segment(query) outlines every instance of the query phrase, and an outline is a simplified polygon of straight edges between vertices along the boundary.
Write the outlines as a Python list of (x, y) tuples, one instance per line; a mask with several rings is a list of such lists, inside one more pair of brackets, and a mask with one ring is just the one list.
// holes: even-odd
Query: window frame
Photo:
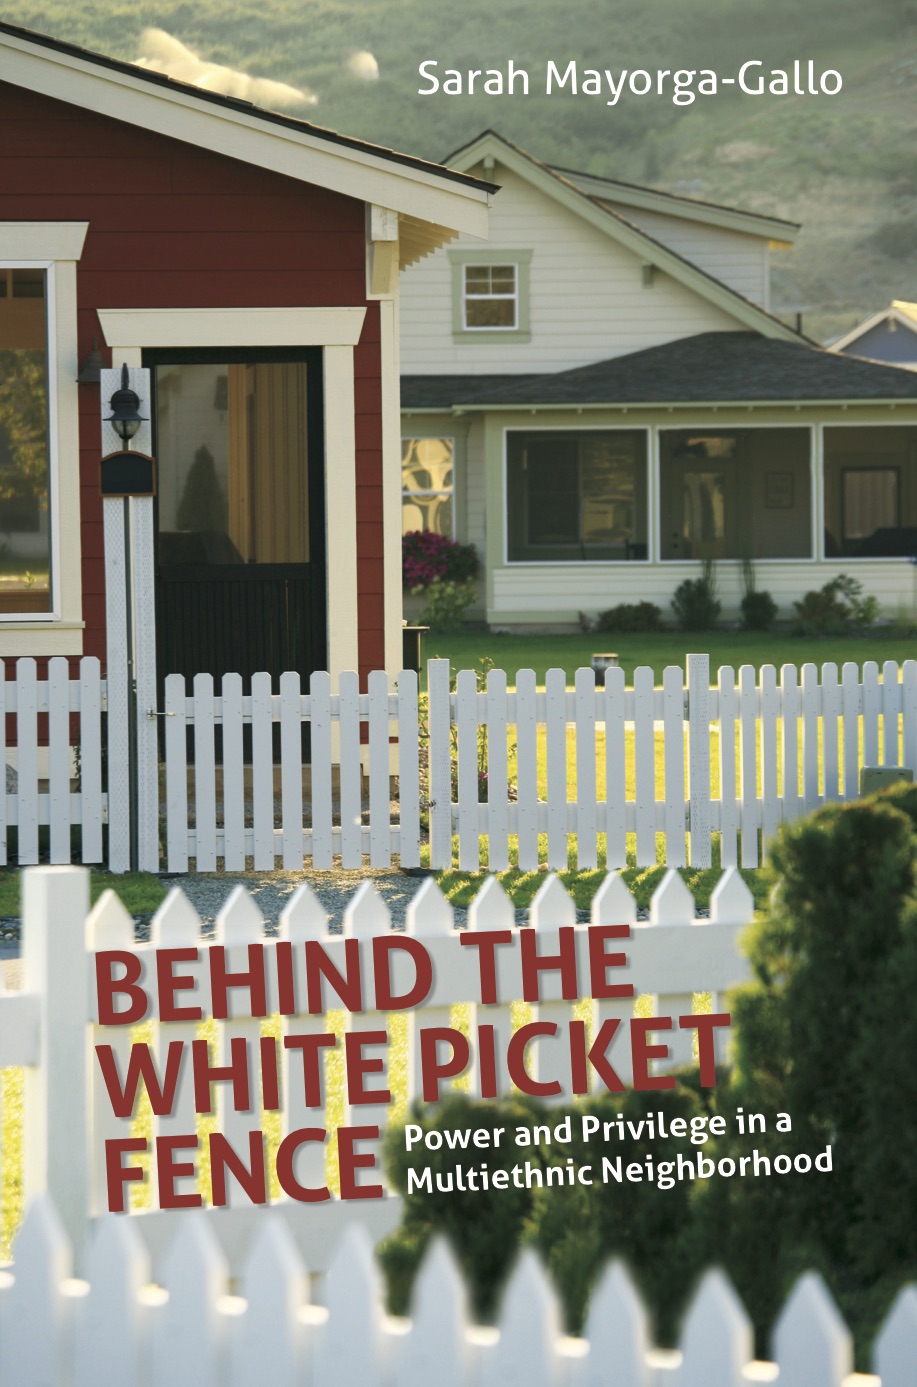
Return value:
[[(821, 490), (819, 499), (821, 528), (819, 558), (828, 563), (839, 566), (850, 564), (900, 564), (909, 560), (910, 555), (868, 554), (826, 555), (825, 550), (825, 533), (828, 522), (827, 508), (828, 492), (827, 443), (826, 434), (829, 430), (837, 432), (860, 429), (869, 429), (877, 432), (887, 429), (917, 430), (917, 423), (910, 419), (891, 418), (881, 419), (872, 418), (865, 421), (833, 419), (823, 420), (818, 424), (818, 450)], [(837, 463), (839, 483), (842, 487), (842, 473), (846, 470), (858, 470), (854, 464)], [(898, 498), (899, 516), (902, 504), (901, 493), (902, 479), (899, 466)]]
[(48, 506), (50, 611), (42, 613), (0, 613), (0, 657), (78, 655), (83, 654), (82, 580), (82, 534), (80, 516), (78, 353), (77, 324), (77, 266), (88, 229), (88, 222), (46, 222), (0, 221), (0, 266), (44, 270), (46, 277), (49, 464)]
[[(503, 430), (503, 566), (518, 568), (543, 568), (549, 564), (552, 571), (564, 565), (580, 567), (599, 567), (611, 565), (629, 570), (653, 562), (650, 546), (653, 526), (653, 499), (652, 490), (653, 468), (653, 431), (651, 425), (605, 425), (589, 424), (571, 425), (557, 424), (535, 427), (520, 423), (506, 426)], [(509, 510), (509, 435), (518, 434), (559, 434), (573, 435), (603, 433), (641, 434), (645, 442), (644, 467), (645, 507), (645, 537), (646, 555), (641, 558), (587, 558), (583, 557), (550, 559), (540, 558), (515, 559), (510, 557)]]
[[(448, 252), (452, 276), (452, 308), (453, 340), (457, 342), (524, 343), (530, 341), (530, 266), (533, 253), (531, 249), (506, 249), (499, 246), (481, 250), (456, 249)], [(496, 326), (468, 326), (466, 318), (466, 268), (504, 268), (510, 266), (515, 268), (515, 286), (516, 322), (514, 327)], [(510, 296), (486, 296), (503, 299)]]

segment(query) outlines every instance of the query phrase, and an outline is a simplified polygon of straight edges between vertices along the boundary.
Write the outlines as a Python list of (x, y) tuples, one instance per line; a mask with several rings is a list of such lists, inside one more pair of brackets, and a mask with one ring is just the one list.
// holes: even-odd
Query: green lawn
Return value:
[(617, 652), (628, 683), (632, 682), (634, 667), (652, 666), (660, 684), (662, 670), (669, 665), (684, 665), (686, 653), (709, 653), (712, 682), (718, 666), (752, 664), (758, 670), (762, 664), (837, 663), (875, 661), (880, 665), (887, 660), (917, 659), (917, 640), (901, 636), (805, 639), (782, 632), (721, 631), (702, 633), (671, 631), (655, 634), (495, 635), (480, 629), (454, 634), (430, 633), (424, 637), (423, 659), (439, 656), (450, 659), (454, 669), (475, 668), (483, 655), (493, 659), (495, 666), (513, 677), (518, 669), (533, 668), (542, 685), (547, 668), (563, 667), (571, 684), (576, 668), (589, 665), (592, 652)]
[[(91, 871), (90, 884), (91, 901), (93, 905), (106, 889), (114, 889), (130, 914), (146, 914), (154, 912), (165, 897), (166, 889), (158, 878), (148, 873), (128, 873), (115, 875), (95, 868)], [(9, 868), (0, 871), (0, 916), (18, 916), (20, 909), (20, 870)]]

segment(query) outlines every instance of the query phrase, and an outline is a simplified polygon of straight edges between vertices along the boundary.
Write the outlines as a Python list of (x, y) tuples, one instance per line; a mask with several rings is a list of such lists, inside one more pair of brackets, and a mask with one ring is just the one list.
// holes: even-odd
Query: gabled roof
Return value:
[(782, 218), (768, 217), (747, 211), (570, 169), (551, 163), (548, 168), (574, 185), (581, 192), (602, 202), (633, 207), (767, 239), (770, 244), (781, 247), (791, 245), (800, 231), (800, 224)]
[(404, 410), (582, 407), (701, 404), (846, 403), (906, 401), (917, 404), (917, 375), (911, 371), (836, 355), (803, 342), (785, 342), (748, 332), (709, 332), (560, 373), (509, 377), (403, 376), (401, 405)]
[(471, 142), (446, 157), (450, 165), (464, 171), (489, 160), (503, 165), (609, 237), (718, 307), (743, 326), (766, 335), (788, 341), (799, 341), (801, 335), (770, 313), (749, 300), (627, 219), (607, 202), (583, 191), (570, 176), (543, 163), (492, 130), (487, 130)]
[(889, 307), (874, 313), (858, 324), (846, 334), (830, 344), (829, 349), (834, 352), (844, 352), (846, 348), (859, 340), (875, 328), (885, 323), (894, 323), (917, 336), (917, 303), (897, 300), (893, 300)]
[(142, 128), (400, 213), (401, 262), (405, 265), (461, 232), (486, 238), (488, 207), (495, 185), (422, 159), (403, 154), (171, 78), (167, 76), (0, 20), (0, 80)]

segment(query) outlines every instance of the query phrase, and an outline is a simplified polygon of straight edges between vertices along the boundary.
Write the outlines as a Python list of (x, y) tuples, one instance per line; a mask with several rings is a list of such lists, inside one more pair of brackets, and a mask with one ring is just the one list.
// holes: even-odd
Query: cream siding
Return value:
[[(402, 369), (405, 374), (482, 374), (557, 371), (624, 354), (707, 331), (736, 330), (742, 323), (661, 272), (648, 287), (644, 284), (641, 259), (499, 164), (491, 175), (502, 187), (494, 200), (488, 244), (498, 261), (500, 248), (533, 251), (529, 271), (530, 339), (517, 343), (481, 338), (453, 340), (452, 301), (452, 265), (446, 248), (402, 273)], [(481, 249), (481, 242), (462, 236), (449, 249)]]
[(762, 308), (769, 309), (769, 258), (768, 243), (765, 238), (628, 206), (620, 205), (615, 208), (625, 219)]

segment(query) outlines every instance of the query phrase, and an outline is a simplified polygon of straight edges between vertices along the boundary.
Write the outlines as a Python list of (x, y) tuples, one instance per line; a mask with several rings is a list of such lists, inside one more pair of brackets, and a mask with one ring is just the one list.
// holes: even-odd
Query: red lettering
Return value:
[[(142, 974), (142, 963), (136, 955), (126, 951), (109, 950), (96, 952), (95, 958), (99, 1025), (135, 1025), (146, 1017), (149, 1006), (149, 998), (145, 990), (136, 985)], [(124, 1011), (115, 1011), (114, 998), (119, 995), (130, 998), (129, 1006)], [(112, 975), (115, 964), (124, 968), (124, 975), (116, 980)]]
[(201, 1006), (178, 1006), (175, 1002), (176, 991), (193, 990), (197, 984), (194, 974), (173, 974), (173, 963), (198, 961), (199, 952), (196, 948), (183, 947), (156, 950), (157, 983), (159, 1002), (159, 1019), (164, 1022), (197, 1021), (202, 1019), (203, 1014)]
[(198, 1139), (195, 1134), (174, 1137), (158, 1137), (155, 1144), (159, 1206), (164, 1209), (193, 1208), (202, 1206), (202, 1196), (196, 1192), (180, 1194), (175, 1189), (176, 1180), (185, 1177), (193, 1177), (196, 1172), (194, 1161), (176, 1162), (173, 1155), (177, 1150), (198, 1148)]
[(217, 1132), (211, 1134), (209, 1139), (211, 1167), (212, 1204), (220, 1208), (228, 1203), (226, 1173), (228, 1169), (252, 1204), (262, 1205), (267, 1202), (263, 1133), (259, 1130), (249, 1132), (249, 1167), (246, 1166), (223, 1134)]
[(526, 928), (520, 931), (523, 1000), (536, 1003), (540, 1000), (539, 975), (542, 971), (560, 971), (561, 977), (562, 997), (566, 1000), (577, 1000), (578, 994), (575, 932), (573, 927), (567, 926), (558, 929), (559, 954), (555, 955), (539, 955), (537, 951), (539, 932), (532, 928)]
[(701, 1087), (716, 1087), (715, 1029), (731, 1026), (731, 1015), (727, 1013), (707, 1013), (679, 1017), (679, 1026), (684, 1029), (695, 1029), (698, 1034), (698, 1055)]
[[(470, 1056), (470, 1046), (466, 1037), (456, 1029), (445, 1027), (422, 1027), (419, 1032), (421, 1077), (423, 1099), (427, 1102), (438, 1102), (441, 1080), (454, 1077), (462, 1073), (467, 1066)], [(440, 1064), (437, 1055), (437, 1047), (440, 1042), (451, 1045), (451, 1056)]]
[(633, 1072), (633, 1087), (635, 1091), (652, 1090), (664, 1090), (674, 1088), (676, 1083), (674, 1075), (649, 1075), (649, 1062), (653, 1059), (666, 1059), (669, 1054), (669, 1047), (665, 1044), (649, 1045), (647, 1036), (653, 1031), (672, 1029), (672, 1019), (667, 1017), (631, 1018), (631, 1029)]
[(321, 1051), (322, 1047), (333, 1047), (336, 1043), (336, 1036), (332, 1033), (324, 1033), (316, 1035), (298, 1034), (284, 1036), (285, 1049), (298, 1049), (302, 1052), (304, 1097), (306, 1107), (311, 1108), (323, 1107)]
[(160, 1084), (149, 1045), (137, 1043), (131, 1047), (124, 1084), (120, 1084), (117, 1065), (112, 1046), (96, 1045), (95, 1050), (113, 1112), (117, 1118), (133, 1117), (141, 1079), (149, 1096), (153, 1113), (158, 1116), (168, 1116), (172, 1111), (185, 1045), (181, 1040), (168, 1043), (164, 1081)]
[(109, 1139), (105, 1143), (105, 1155), (108, 1207), (111, 1212), (123, 1213), (125, 1208), (124, 1193), (124, 1184), (130, 1182), (142, 1182), (144, 1178), (144, 1169), (138, 1165), (123, 1167), (121, 1162), (122, 1154), (133, 1152), (145, 1152), (148, 1148), (148, 1142), (142, 1138)]
[(510, 930), (484, 931), (465, 930), (459, 934), (459, 941), (461, 946), (478, 948), (482, 1004), (495, 1004), (497, 1000), (495, 950), (498, 944), (512, 943), (514, 933)]
[(591, 925), (588, 929), (588, 940), (591, 984), (590, 993), (593, 999), (605, 999), (621, 997), (629, 998), (634, 996), (633, 984), (610, 984), (607, 980), (607, 969), (626, 966), (627, 956), (621, 952), (607, 953), (605, 947), (607, 940), (630, 937), (630, 925), (617, 925)]
[(542, 1083), (530, 1077), (525, 1066), (525, 1050), (529, 1042), (539, 1036), (556, 1036), (557, 1028), (556, 1024), (545, 1022), (533, 1022), (519, 1028), (511, 1037), (507, 1052), (507, 1066), (511, 1080), (520, 1091), (531, 1096), (538, 1097), (556, 1096), (562, 1094), (562, 1084), (557, 1080)]
[(376, 1125), (363, 1127), (339, 1127), (337, 1134), (341, 1195), (341, 1199), (364, 1199), (381, 1198), (384, 1194), (382, 1184), (362, 1186), (356, 1183), (355, 1174), (356, 1170), (362, 1168), (375, 1168), (376, 1162), (374, 1153), (357, 1154), (354, 1149), (357, 1141), (379, 1139), (379, 1129)]
[[(430, 993), (433, 980), (432, 962), (426, 948), (417, 940), (407, 935), (397, 936), (377, 936), (372, 941), (374, 970), (375, 1010), (386, 1011), (406, 1010), (420, 1005)], [(399, 995), (393, 992), (391, 978), (391, 954), (396, 952), (407, 953), (414, 963), (414, 984), (408, 991)]]
[(363, 1046), (378, 1045), (387, 1045), (388, 1039), (387, 1032), (383, 1030), (346, 1032), (344, 1039), (346, 1080), (348, 1102), (353, 1105), (361, 1105), (391, 1102), (391, 1097), (389, 1089), (366, 1089), (363, 1082), (365, 1075), (384, 1072), (385, 1062), (382, 1057), (368, 1057), (363, 1054)]
[(295, 1157), (300, 1147), (308, 1142), (324, 1142), (326, 1134), (324, 1129), (314, 1128), (305, 1128), (292, 1131), (281, 1143), (277, 1153), (276, 1168), (279, 1183), (284, 1192), (291, 1198), (299, 1202), (320, 1202), (330, 1199), (330, 1192), (325, 1185), (316, 1188), (304, 1186), (297, 1180), (294, 1171)]
[(236, 973), (227, 972), (227, 948), (213, 945), (210, 950), (211, 1004), (212, 1016), (217, 1019), (225, 1019), (229, 1016), (228, 995), (229, 988), (247, 988), (249, 995), (249, 1008), (240, 1013), (254, 1018), (267, 1016), (266, 984), (263, 945), (255, 943), (248, 946), (248, 971)]

